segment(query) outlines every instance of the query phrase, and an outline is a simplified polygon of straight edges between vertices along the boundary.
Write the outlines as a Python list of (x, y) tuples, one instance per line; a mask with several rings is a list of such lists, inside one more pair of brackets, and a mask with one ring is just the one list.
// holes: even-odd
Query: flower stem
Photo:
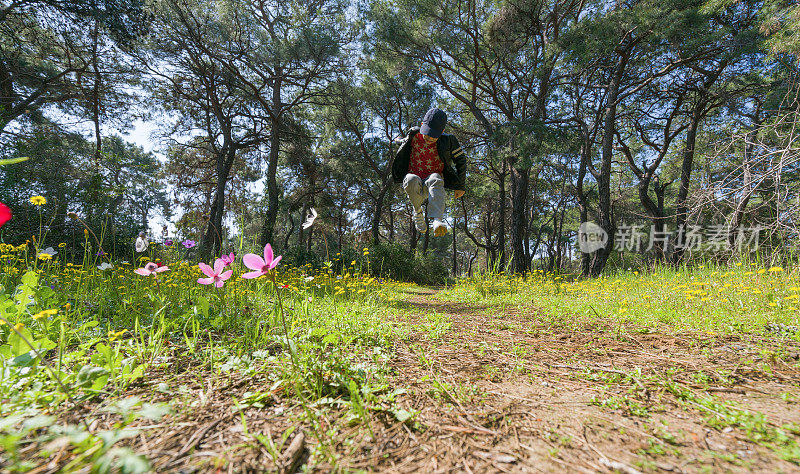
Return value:
[(270, 272), (272, 281), (274, 286), (274, 290), (277, 296), (280, 314), (284, 331), (285, 332), (286, 340), (289, 351), (293, 366), (296, 372), (299, 368), (289, 339), (289, 335), (288, 328), (286, 322), (280, 289), (277, 284), (275, 271), (274, 270)]

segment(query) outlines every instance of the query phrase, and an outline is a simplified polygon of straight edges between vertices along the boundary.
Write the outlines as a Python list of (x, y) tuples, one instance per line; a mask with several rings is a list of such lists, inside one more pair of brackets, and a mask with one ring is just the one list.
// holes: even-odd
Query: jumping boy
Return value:
[(419, 128), (415, 127), (410, 130), (399, 149), (394, 161), (392, 171), (394, 181), (402, 184), (414, 208), (414, 218), (416, 229), (422, 233), (427, 231), (427, 224), (422, 207), (423, 202), (428, 199), (428, 212), (433, 221), (434, 236), (438, 237), (446, 234), (448, 230), (443, 221), (445, 206), (445, 189), (453, 190), (455, 198), (463, 197), (465, 186), (466, 158), (455, 136), (442, 133), (448, 121), (445, 112), (437, 108), (432, 108), (425, 115)]

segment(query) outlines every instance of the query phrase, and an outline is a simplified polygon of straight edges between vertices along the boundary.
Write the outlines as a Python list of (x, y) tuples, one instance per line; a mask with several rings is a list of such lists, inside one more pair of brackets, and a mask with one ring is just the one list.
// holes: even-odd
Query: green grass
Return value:
[[(285, 431), (276, 438), (248, 427), (247, 408), (265, 409), (279, 399), (292, 406), (290, 418), (295, 427), (303, 425), (314, 442), (309, 464), (336, 467), (341, 450), (382, 418), (416, 427), (416, 413), (397, 404), (407, 387), (392, 384), (390, 363), (395, 345), (408, 339), (416, 341), (410, 348), (426, 372), (420, 383), (430, 398), (447, 405), (480, 404), (486, 395), (476, 384), (448, 380), (437, 374), (432, 359), (453, 330), (451, 315), (423, 306), (412, 308), (408, 301), (417, 290), (413, 285), (375, 280), (353, 263), (334, 274), (332, 266), (279, 267), (274, 279), (243, 280), (241, 263), (234, 264), (234, 276), (220, 289), (196, 283), (201, 274), (196, 264), (183, 261), (176, 250), (159, 256), (171, 269), (154, 277), (142, 277), (132, 271), (145, 262), (130, 264), (114, 261), (111, 269), (99, 270), (99, 259), (87, 257), (80, 265), (71, 265), (60, 257), (37, 259), (26, 248), (1, 245), (0, 250), (0, 465), (9, 472), (27, 471), (58, 449), (68, 453), (59, 466), (66, 472), (88, 468), (142, 472), (152, 469), (151, 460), (127, 447), (148, 425), (199, 407), (189, 384), (223, 386), (237, 380), (259, 380), (254, 388), (233, 393), (223, 413), (239, 416), (247, 446), (258, 446), (276, 460), (292, 431)], [(596, 336), (628, 340), (635, 331), (692, 332), (696, 335), (763, 333), (768, 324), (784, 325), (776, 337), (797, 338), (800, 287), (797, 273), (775, 268), (737, 267), (662, 270), (651, 273), (621, 272), (590, 281), (536, 273), (525, 278), (496, 274), (463, 279), (434, 297), (466, 304), (489, 319), (488, 328), (545, 336), (551, 327), (602, 327)], [(702, 412), (708, 427), (734, 427), (786, 459), (798, 462), (797, 427), (771, 425), (762, 415), (686, 387), (687, 375), (695, 385), (726, 384), (726, 374), (685, 374), (597, 372), (589, 369), (576, 375), (588, 384), (627, 388), (622, 394), (596, 396), (593, 405), (645, 420), (664, 408), (659, 401), (641, 399), (642, 386), (669, 395), (685, 408)], [(502, 349), (514, 362), (512, 370), (524, 377), (528, 360), (535, 359), (537, 348), (509, 341), (509, 348), (484, 341), (469, 349), (479, 356)], [(660, 456), (672, 449), (667, 431), (643, 452), (643, 456)], [(768, 362), (785, 356), (766, 346), (761, 355), (764, 372), (769, 370)], [(483, 366), (481, 376), (499, 382), (504, 374), (497, 366)], [(514, 317), (519, 311), (535, 315), (535, 325)], [(103, 418), (102, 428), (92, 425)]]
[[(487, 315), (507, 306), (524, 306), (540, 310), (549, 317), (563, 320), (572, 316), (580, 316), (586, 320), (604, 322), (612, 325), (633, 324), (643, 329), (668, 329), (671, 333), (687, 330), (720, 333), (762, 332), (768, 324), (775, 323), (787, 326), (800, 326), (800, 274), (796, 271), (789, 273), (778, 267), (760, 268), (753, 266), (714, 267), (704, 266), (696, 269), (678, 270), (663, 268), (647, 274), (620, 271), (597, 279), (581, 280), (554, 275), (534, 274), (525, 278), (512, 276), (477, 277), (463, 280), (447, 291), (437, 294), (438, 298), (465, 303), (476, 302), (488, 305)], [(792, 336), (800, 339), (800, 330)]]
[[(181, 261), (176, 251), (162, 256), (171, 270), (147, 277), (133, 273), (134, 265), (114, 261), (112, 269), (100, 270), (93, 260), (75, 266), (59, 259), (31, 259), (26, 248), (0, 247), (0, 446), (0, 464), (14, 472), (31, 468), (31, 456), (20, 456), (20, 448), (34, 441), (43, 447), (36, 457), (48, 457), (47, 444), (65, 443), (72, 455), (64, 470), (77, 470), (89, 465), (140, 473), (151, 468), (147, 459), (123, 447), (126, 439), (138, 435), (137, 425), (142, 420), (156, 420), (173, 411), (173, 404), (153, 404), (128, 396), (131, 389), (153, 384), (153, 393), (168, 393), (180, 401), (183, 388), (170, 385), (170, 378), (192, 373), (215, 377), (264, 377), (272, 385), (269, 392), (249, 393), (230, 403), (233, 410), (262, 404), (276, 393), (299, 402), (303, 409), (298, 420), (319, 428), (321, 407), (347, 407), (346, 420), (365, 424), (373, 413), (386, 413), (404, 422), (414, 415), (394, 405), (397, 390), (385, 383), (387, 348), (392, 341), (407, 336), (409, 328), (392, 323), (392, 302), (406, 285), (376, 280), (352, 265), (338, 275), (327, 269), (280, 267), (275, 279), (244, 280), (237, 276), (248, 270), (234, 264), (235, 275), (221, 288), (199, 285), (196, 278), (203, 276), (196, 265)], [(86, 402), (103, 408), (79, 423), (53, 424), (63, 414)], [(108, 409), (117, 421), (111, 429), (92, 429), (91, 422)], [(322, 432), (314, 432), (321, 442), (317, 462), (336, 462)], [(274, 451), (269, 441), (254, 434), (252, 440)], [(438, 328), (444, 323), (432, 315), (428, 324)], [(162, 379), (149, 380), (156, 372)]]

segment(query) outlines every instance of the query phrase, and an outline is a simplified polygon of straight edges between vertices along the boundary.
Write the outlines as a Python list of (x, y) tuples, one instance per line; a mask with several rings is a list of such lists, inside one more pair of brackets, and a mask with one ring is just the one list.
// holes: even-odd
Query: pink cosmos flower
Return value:
[(209, 285), (213, 283), (218, 289), (223, 286), (225, 281), (229, 279), (232, 276), (233, 270), (229, 270), (224, 272), (222, 270), (227, 266), (223, 260), (219, 258), (215, 260), (213, 269), (208, 265), (204, 263), (198, 263), (199, 267), (208, 278), (201, 278), (197, 280), (199, 284)]
[(253, 254), (246, 254), (243, 258), (243, 262), (247, 268), (249, 268), (256, 271), (246, 273), (242, 275), (242, 278), (249, 279), (257, 278), (266, 275), (277, 266), (282, 257), (281, 255), (274, 258), (273, 251), (269, 242), (264, 249), (264, 258), (262, 259), (259, 255)]
[(232, 252), (228, 255), (222, 254), (221, 259), (226, 267), (232, 264), (235, 260), (235, 256), (234, 252)]
[(169, 270), (167, 266), (162, 264), (158, 264), (154, 262), (149, 262), (142, 268), (138, 268), (133, 271), (139, 275), (146, 276), (154, 275), (157, 273), (163, 272)]
[(1, 227), (7, 222), (11, 219), (12, 215), (11, 209), (9, 207), (2, 203), (0, 203), (0, 227)]

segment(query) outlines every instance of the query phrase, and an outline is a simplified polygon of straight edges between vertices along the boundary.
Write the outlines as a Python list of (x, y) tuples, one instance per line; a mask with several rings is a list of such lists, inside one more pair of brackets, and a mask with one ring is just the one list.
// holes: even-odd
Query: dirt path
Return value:
[[(800, 376), (794, 359), (800, 348), (773, 341), (713, 337), (702, 334), (667, 335), (637, 332), (637, 328), (616, 328), (570, 318), (552, 324), (552, 318), (540, 318), (535, 310), (492, 311), (478, 305), (467, 306), (438, 301), (430, 290), (409, 299), (403, 322), (417, 328), (409, 339), (398, 343), (392, 364), (397, 384), (411, 387), (407, 408), (418, 413), (416, 430), (399, 423), (374, 427), (370, 445), (353, 457), (349, 467), (400, 472), (630, 472), (646, 471), (690, 472), (715, 471), (746, 472), (800, 472), (798, 465), (782, 460), (779, 451), (796, 449), (797, 436), (779, 428), (786, 423), (800, 424), (798, 405)], [(783, 358), (769, 356), (774, 353), (789, 354)]]

